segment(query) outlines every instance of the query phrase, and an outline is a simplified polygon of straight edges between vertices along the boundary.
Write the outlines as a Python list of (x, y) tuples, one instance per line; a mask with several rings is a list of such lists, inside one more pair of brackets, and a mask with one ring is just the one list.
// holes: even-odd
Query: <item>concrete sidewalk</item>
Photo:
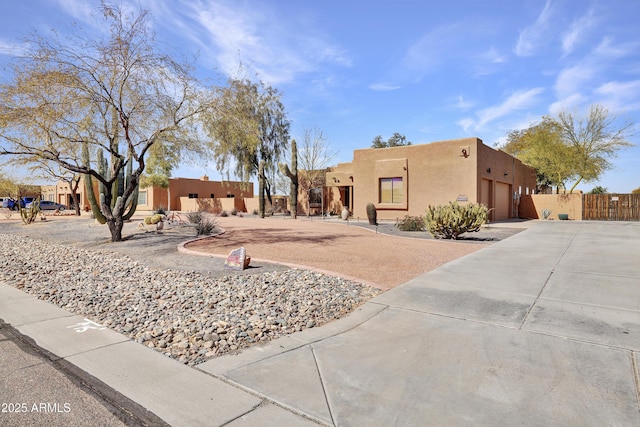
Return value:
[[(0, 317), (51, 353), (76, 366), (173, 425), (198, 426), (334, 425), (338, 426), (509, 425), (640, 425), (639, 387), (640, 315), (640, 223), (540, 221), (528, 230), (444, 266), (374, 298), (346, 318), (231, 355), (224, 356), (190, 368), (119, 335), (0, 283)], [(3, 399), (21, 399), (3, 394)]]

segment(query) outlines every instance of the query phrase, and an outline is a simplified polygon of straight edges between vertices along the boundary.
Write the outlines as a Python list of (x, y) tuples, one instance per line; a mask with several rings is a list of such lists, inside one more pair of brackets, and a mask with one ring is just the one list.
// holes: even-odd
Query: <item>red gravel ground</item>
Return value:
[(226, 231), (220, 235), (199, 240), (185, 245), (188, 250), (227, 256), (232, 250), (243, 246), (252, 258), (299, 265), (332, 272), (358, 279), (384, 290), (392, 288), (448, 262), (483, 248), (488, 244), (410, 238), (378, 234), (366, 229), (341, 222), (303, 219), (293, 220), (280, 218), (244, 218), (231, 216), (218, 218), (218, 225)]

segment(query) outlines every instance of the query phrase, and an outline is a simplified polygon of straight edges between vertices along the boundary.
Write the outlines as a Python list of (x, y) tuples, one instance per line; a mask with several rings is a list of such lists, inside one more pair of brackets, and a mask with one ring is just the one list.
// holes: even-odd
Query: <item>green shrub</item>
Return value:
[(222, 211), (220, 214), (221, 217), (228, 217), (228, 212), (226, 211)]
[(427, 210), (425, 218), (428, 230), (435, 238), (456, 239), (465, 232), (477, 232), (480, 228), (488, 219), (488, 210), (486, 206), (472, 203), (460, 205), (456, 202), (451, 202), (447, 205), (433, 207), (429, 206)]
[(424, 218), (420, 216), (412, 216), (406, 215), (404, 218), (396, 223), (396, 226), (399, 230), (411, 232), (416, 231), (426, 231), (426, 226)]
[(236, 216), (238, 213), (238, 209), (234, 207), (231, 211), (231, 215)]
[(254, 209), (253, 211), (253, 215), (259, 215), (259, 211), (258, 209)]
[(377, 225), (377, 212), (374, 204), (369, 202), (366, 206), (366, 211), (368, 220), (370, 225)]
[(166, 210), (163, 206), (159, 206), (152, 212), (155, 214), (166, 215)]

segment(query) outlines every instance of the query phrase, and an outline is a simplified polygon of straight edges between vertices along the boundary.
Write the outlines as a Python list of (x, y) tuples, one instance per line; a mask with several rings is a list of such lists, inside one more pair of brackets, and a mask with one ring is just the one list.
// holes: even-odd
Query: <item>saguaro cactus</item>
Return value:
[(368, 203), (366, 206), (366, 210), (369, 224), (372, 225), (378, 225), (377, 222), (377, 211), (375, 205), (372, 203)]
[(297, 145), (295, 140), (291, 140), (291, 168), (287, 165), (283, 163), (279, 163), (279, 170), (291, 180), (290, 187), (290, 200), (291, 218), (296, 220), (297, 216), (297, 206), (298, 184), (297, 155)]
[[(35, 198), (32, 202), (29, 208), (24, 207), (20, 209), (21, 218), (25, 225), (27, 225), (31, 223), (35, 220), (37, 216), (40, 211), (40, 198)], [(19, 197), (19, 206), (23, 199)]]
[(259, 187), (259, 213), (261, 218), (265, 218), (265, 204), (266, 206), (265, 197), (265, 187), (264, 164), (264, 160), (260, 160), (259, 163), (258, 175)]
[[(84, 178), (85, 184), (85, 191), (93, 214), (96, 220), (101, 224), (105, 224), (107, 221), (106, 217), (101, 208), (105, 203), (106, 185), (101, 181), (98, 186), (99, 192), (99, 199), (96, 199), (93, 186), (93, 180), (90, 174), (86, 174)], [(122, 197), (125, 187), (130, 185), (132, 178), (132, 165), (133, 159), (130, 154), (126, 168), (126, 175), (123, 167), (118, 170), (118, 179), (114, 180), (111, 186), (111, 193), (113, 196), (111, 202), (111, 206), (112, 211), (117, 209), (122, 202)], [(104, 156), (102, 150), (98, 150), (97, 155), (97, 159), (98, 173), (109, 182), (111, 179), (111, 169), (107, 160)], [(137, 203), (139, 188), (139, 182), (138, 182), (133, 193), (125, 202), (128, 209), (123, 216), (123, 220), (130, 219), (137, 207)], [(83, 144), (83, 163), (88, 166), (90, 163), (90, 157), (87, 144)], [(122, 161), (114, 156), (112, 156), (112, 168), (115, 162)]]

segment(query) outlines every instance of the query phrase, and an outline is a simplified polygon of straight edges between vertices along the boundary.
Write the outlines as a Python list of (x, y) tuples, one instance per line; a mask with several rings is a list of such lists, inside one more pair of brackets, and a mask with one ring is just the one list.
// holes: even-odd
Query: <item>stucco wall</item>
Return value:
[(216, 214), (219, 214), (224, 211), (230, 213), (234, 208), (243, 213), (246, 210), (244, 204), (244, 199), (238, 198), (197, 198), (179, 197), (180, 205), (179, 210), (188, 212), (203, 211)]
[[(327, 185), (336, 187), (353, 185), (353, 216), (366, 218), (366, 205), (370, 202), (376, 205), (379, 219), (394, 219), (409, 215), (423, 215), (428, 206), (445, 204), (451, 201), (468, 202), (485, 202), (492, 209), (493, 219), (502, 219), (514, 216), (516, 208), (512, 194), (522, 188), (523, 195), (528, 187), (530, 193), (535, 187), (535, 171), (505, 153), (485, 146), (479, 138), (467, 138), (426, 144), (378, 149), (355, 150), (353, 162), (336, 166), (327, 176)], [(401, 178), (403, 182), (404, 200), (400, 203), (380, 203), (380, 178)], [(489, 194), (482, 194), (482, 179)], [(501, 200), (503, 205), (498, 210), (496, 204)]]
[(573, 193), (571, 194), (536, 194), (522, 197), (520, 205), (520, 215), (522, 218), (539, 219), (543, 219), (543, 210), (547, 209), (551, 211), (550, 219), (558, 219), (558, 214), (568, 214), (570, 220), (582, 220), (582, 193)]

